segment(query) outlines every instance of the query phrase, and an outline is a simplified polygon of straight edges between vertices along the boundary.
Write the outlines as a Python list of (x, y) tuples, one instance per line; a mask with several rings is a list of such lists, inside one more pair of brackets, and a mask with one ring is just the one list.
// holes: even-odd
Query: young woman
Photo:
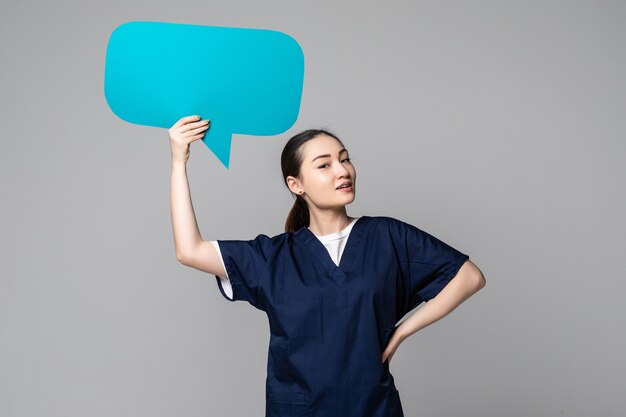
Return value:
[[(183, 264), (215, 275), (219, 290), (228, 301), (244, 300), (267, 314), (271, 334), (269, 346), (266, 385), (266, 417), (299, 416), (332, 417), (403, 417), (403, 409), (388, 364), (401, 342), (414, 333), (445, 316), (485, 285), (485, 278), (468, 256), (424, 231), (397, 219), (383, 216), (348, 217), (345, 206), (355, 199), (356, 171), (342, 142), (328, 131), (307, 130), (292, 137), (284, 147), (281, 158), (284, 182), (297, 199), (285, 223), (285, 232), (272, 237), (262, 234), (251, 240), (202, 240), (192, 208), (186, 170), (190, 143), (202, 138), (209, 127), (209, 121), (190, 115), (179, 120), (169, 130), (172, 158), (171, 210), (177, 259)], [(397, 322), (422, 302), (426, 304), (397, 326)]]

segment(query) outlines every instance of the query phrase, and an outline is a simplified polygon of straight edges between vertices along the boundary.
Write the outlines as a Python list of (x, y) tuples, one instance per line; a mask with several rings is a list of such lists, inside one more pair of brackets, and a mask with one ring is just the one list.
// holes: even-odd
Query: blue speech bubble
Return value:
[(203, 141), (225, 166), (229, 166), (232, 134), (263, 135), (277, 135), (289, 129), (298, 117), (302, 92), (304, 69), (304, 57), (301, 47), (292, 37), (281, 32), (271, 30), (207, 26), (154, 22), (130, 22), (121, 25), (112, 32), (107, 46), (104, 87), (106, 100), (112, 111), (121, 119), (134, 124), (168, 128), (182, 117), (195, 114), (212, 121)]

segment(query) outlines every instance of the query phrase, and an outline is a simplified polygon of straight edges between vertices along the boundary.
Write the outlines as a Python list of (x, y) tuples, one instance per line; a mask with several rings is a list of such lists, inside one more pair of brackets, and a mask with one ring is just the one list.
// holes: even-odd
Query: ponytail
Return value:
[(298, 230), (303, 227), (308, 227), (310, 221), (308, 205), (302, 196), (296, 195), (295, 201), (288, 215), (287, 219), (285, 223), (285, 232), (294, 232)]

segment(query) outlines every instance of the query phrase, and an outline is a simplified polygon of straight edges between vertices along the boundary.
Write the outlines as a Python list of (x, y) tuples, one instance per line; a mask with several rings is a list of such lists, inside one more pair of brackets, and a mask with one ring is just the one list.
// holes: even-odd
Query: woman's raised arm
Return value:
[(179, 119), (169, 130), (170, 143), (172, 158), (171, 193), (171, 214), (175, 247), (176, 259), (183, 264), (222, 277), (226, 276), (222, 262), (216, 249), (209, 241), (203, 241), (201, 237), (193, 209), (186, 169), (186, 164), (189, 157), (189, 149), (190, 143), (202, 138), (209, 126), (209, 120), (202, 120), (197, 116), (190, 116)]

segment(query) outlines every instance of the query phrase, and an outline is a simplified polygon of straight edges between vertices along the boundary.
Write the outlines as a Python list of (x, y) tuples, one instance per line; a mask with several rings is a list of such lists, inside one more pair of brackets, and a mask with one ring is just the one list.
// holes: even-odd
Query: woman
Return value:
[[(169, 131), (172, 156), (171, 210), (177, 259), (183, 264), (215, 275), (219, 289), (229, 301), (244, 300), (267, 314), (271, 333), (266, 380), (266, 417), (290, 416), (367, 417), (402, 417), (404, 412), (388, 365), (400, 343), (414, 333), (440, 319), (485, 285), (485, 278), (468, 256), (416, 227), (390, 217), (378, 216), (349, 217), (344, 207), (355, 199), (356, 171), (343, 144), (335, 135), (323, 130), (307, 130), (291, 138), (285, 146), (281, 158), (284, 182), (297, 198), (285, 224), (285, 232), (270, 238), (262, 233), (252, 240), (202, 240), (193, 212), (185, 167), (189, 154), (189, 144), (203, 137), (210, 124), (196, 116), (181, 118)], [(396, 327), (396, 323), (421, 302), (427, 303)]]

